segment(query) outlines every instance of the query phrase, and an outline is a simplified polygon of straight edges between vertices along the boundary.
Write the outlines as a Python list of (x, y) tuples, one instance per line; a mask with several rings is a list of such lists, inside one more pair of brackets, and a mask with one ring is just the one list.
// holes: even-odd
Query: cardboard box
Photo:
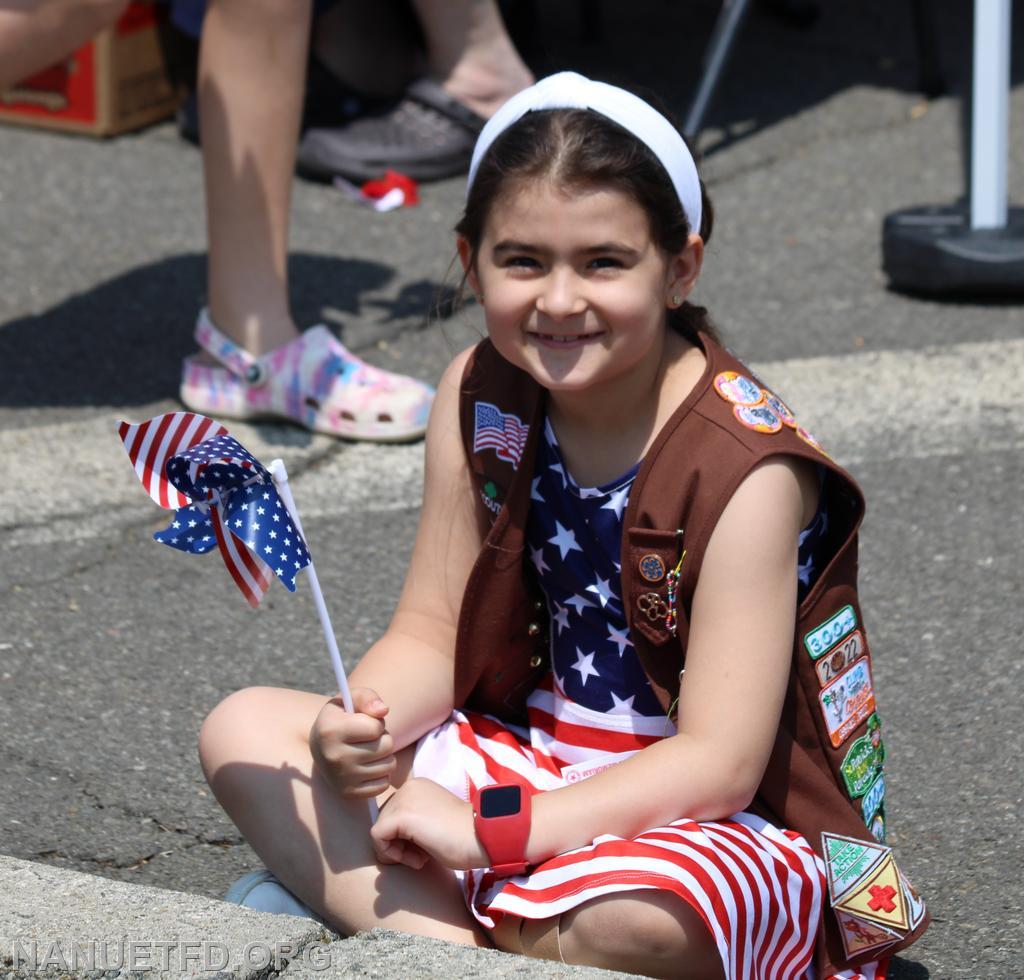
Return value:
[(0, 122), (106, 136), (138, 128), (173, 114), (177, 101), (176, 93), (171, 83), (160, 39), (160, 20), (166, 12), (152, 3), (131, 2), (115, 26), (105, 30), (75, 52), (64, 62), (36, 74), (0, 95)]

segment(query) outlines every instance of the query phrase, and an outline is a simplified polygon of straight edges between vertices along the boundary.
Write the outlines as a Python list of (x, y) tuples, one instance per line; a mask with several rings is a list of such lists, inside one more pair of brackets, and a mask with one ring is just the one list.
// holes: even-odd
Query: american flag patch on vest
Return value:
[(529, 426), (512, 413), (504, 413), (495, 405), (484, 402), (475, 402), (473, 453), (486, 449), (494, 449), (499, 459), (509, 462), (516, 468), (522, 456), (526, 444)]

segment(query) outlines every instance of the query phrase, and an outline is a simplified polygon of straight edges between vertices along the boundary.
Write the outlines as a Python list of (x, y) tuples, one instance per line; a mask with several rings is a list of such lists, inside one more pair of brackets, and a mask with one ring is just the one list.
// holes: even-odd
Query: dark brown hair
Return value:
[[(628, 130), (596, 112), (576, 108), (530, 112), (498, 136), (483, 158), (468, 195), (464, 214), (454, 230), (467, 241), (475, 261), (486, 221), (495, 202), (514, 180), (544, 178), (564, 187), (617, 189), (632, 198), (646, 212), (653, 241), (669, 256), (684, 250), (691, 228), (669, 176), (653, 152)], [(686, 301), (679, 309), (667, 311), (667, 324), (695, 344), (697, 331), (704, 331), (717, 340), (717, 332), (706, 309)], [(702, 218), (698, 232), (707, 244), (713, 228), (713, 208), (701, 180)]]

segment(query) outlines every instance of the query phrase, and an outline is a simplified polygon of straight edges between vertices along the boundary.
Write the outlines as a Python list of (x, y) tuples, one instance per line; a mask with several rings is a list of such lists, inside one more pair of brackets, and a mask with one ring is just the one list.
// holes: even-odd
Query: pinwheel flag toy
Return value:
[(122, 422), (119, 432), (137, 475), (155, 502), (176, 512), (166, 531), (156, 533), (155, 540), (185, 553), (202, 554), (217, 549), (236, 584), (250, 605), (256, 608), (275, 576), (291, 591), (295, 590), (295, 575), (310, 563), (310, 555), (302, 537), (269, 472), (217, 422), (191, 413), (181, 412), (160, 416), (135, 426)]
[(255, 609), (275, 578), (294, 593), (298, 572), (306, 569), (339, 688), (347, 711), (354, 710), (337, 643), (281, 459), (274, 460), (267, 469), (218, 423), (197, 413), (177, 412), (158, 416), (140, 424), (120, 423), (119, 435), (140, 481), (155, 503), (176, 513), (168, 528), (153, 535), (157, 541), (183, 552), (200, 555), (216, 549), (243, 596)]

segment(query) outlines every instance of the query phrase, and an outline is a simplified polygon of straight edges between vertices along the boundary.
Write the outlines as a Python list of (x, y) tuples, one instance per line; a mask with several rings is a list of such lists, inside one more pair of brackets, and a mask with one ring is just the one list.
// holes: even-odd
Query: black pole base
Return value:
[(959, 295), (1024, 295), (1024, 208), (1010, 208), (1005, 228), (986, 230), (971, 230), (969, 212), (966, 207), (952, 205), (916, 207), (892, 213), (885, 218), (883, 229), (883, 268), (895, 289), (916, 293)]

